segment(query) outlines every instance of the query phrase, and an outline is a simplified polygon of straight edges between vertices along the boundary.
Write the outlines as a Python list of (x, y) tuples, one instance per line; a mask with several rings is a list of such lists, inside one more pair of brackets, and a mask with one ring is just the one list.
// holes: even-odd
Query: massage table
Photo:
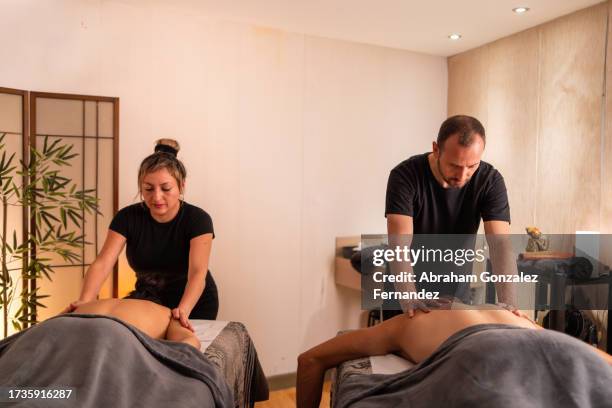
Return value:
[(428, 408), (434, 406), (459, 406), (512, 408), (522, 406), (587, 407), (609, 408), (612, 400), (612, 367), (587, 344), (573, 337), (551, 330), (532, 330), (504, 324), (481, 324), (468, 327), (452, 335), (428, 357), (416, 366), (396, 355), (360, 358), (342, 363), (333, 372), (331, 403), (333, 408), (381, 408), (403, 406)]
[(210, 408), (225, 407), (247, 408), (268, 397), (268, 388), (253, 344), (244, 325), (236, 322), (192, 321), (196, 335), (201, 341), (200, 352), (188, 344), (153, 339), (134, 327), (114, 317), (88, 314), (68, 314), (51, 318), (0, 341), (0, 391), (0, 407), (7, 401), (6, 389), (70, 390), (69, 396), (29, 399), (22, 406), (35, 407), (73, 407), (77, 408), (106, 406), (127, 407), (135, 406), (162, 407), (173, 406)]
[(414, 364), (403, 358), (394, 354), (388, 354), (381, 356), (373, 356), (356, 359), (345, 362), (333, 369), (331, 379), (331, 408), (335, 406), (336, 397), (343, 392), (342, 386), (346, 380), (352, 376), (365, 376), (375, 374), (381, 374), (385, 375), (394, 374), (413, 368)]
[(222, 373), (234, 395), (235, 407), (243, 408), (252, 407), (256, 401), (263, 401), (268, 399), (268, 384), (258, 359), (254, 345), (244, 325), (237, 322), (202, 320), (190, 319), (195, 333), (201, 343), (200, 350)]

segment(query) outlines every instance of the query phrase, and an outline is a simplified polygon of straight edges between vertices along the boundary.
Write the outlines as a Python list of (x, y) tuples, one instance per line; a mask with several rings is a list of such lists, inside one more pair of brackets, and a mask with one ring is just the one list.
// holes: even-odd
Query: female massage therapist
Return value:
[(142, 161), (138, 175), (138, 185), (142, 202), (122, 208), (112, 220), (104, 246), (87, 272), (79, 299), (71, 303), (63, 312), (70, 312), (80, 305), (96, 299), (102, 284), (110, 273), (126, 243), (127, 247), (126, 255), (130, 266), (136, 273), (136, 287), (126, 298), (146, 299), (170, 308), (174, 318), (179, 319), (182, 326), (193, 330), (188, 318), (215, 320), (218, 310), (218, 299), (216, 286), (208, 267), (212, 241), (214, 237), (212, 219), (205, 211), (182, 200), (185, 184), (186, 170), (177, 156), (180, 147), (176, 141), (169, 139), (162, 139), (156, 142), (155, 152)]

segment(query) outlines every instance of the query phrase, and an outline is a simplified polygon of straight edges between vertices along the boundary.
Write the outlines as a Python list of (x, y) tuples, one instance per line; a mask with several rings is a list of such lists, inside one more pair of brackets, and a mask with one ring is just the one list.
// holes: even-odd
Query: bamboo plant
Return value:
[[(79, 155), (72, 151), (73, 145), (63, 143), (62, 138), (51, 142), (45, 137), (42, 151), (30, 146), (28, 157), (15, 163), (15, 153), (8, 155), (4, 139), (7, 134), (0, 134), (0, 205), (2, 209), (2, 229), (0, 237), (0, 260), (1, 264), (0, 283), (0, 305), (4, 327), (3, 337), (8, 336), (8, 324), (10, 320), (15, 330), (19, 331), (37, 322), (36, 307), (46, 307), (42, 300), (49, 296), (39, 293), (38, 281), (42, 278), (52, 280), (53, 271), (49, 254), (58, 254), (64, 261), (72, 264), (83, 261), (77, 251), (86, 245), (81, 227), (84, 214), (99, 213), (95, 190), (77, 190), (77, 185), (61, 174), (61, 168), (71, 165), (70, 160)], [(23, 225), (24, 233), (20, 238), (16, 230), (8, 231), (8, 211), (10, 207), (25, 209), (30, 225)]]

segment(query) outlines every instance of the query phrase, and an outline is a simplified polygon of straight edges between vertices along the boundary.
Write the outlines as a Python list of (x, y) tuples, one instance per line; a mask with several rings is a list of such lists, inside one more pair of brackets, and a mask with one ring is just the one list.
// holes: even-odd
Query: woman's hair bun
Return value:
[(157, 152), (164, 152), (172, 154), (176, 157), (180, 149), (180, 145), (177, 141), (173, 139), (164, 138), (156, 141), (156, 145), (154, 151)]

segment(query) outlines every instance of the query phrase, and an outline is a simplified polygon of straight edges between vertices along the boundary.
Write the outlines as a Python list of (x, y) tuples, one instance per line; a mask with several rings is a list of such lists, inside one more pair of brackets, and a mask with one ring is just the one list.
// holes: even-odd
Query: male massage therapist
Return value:
[[(387, 229), (390, 247), (410, 245), (412, 234), (476, 234), (482, 217), (489, 247), (493, 271), (497, 274), (516, 274), (516, 263), (508, 237), (502, 234), (510, 234), (510, 212), (506, 188), (501, 174), (491, 165), (481, 160), (486, 144), (485, 128), (477, 119), (469, 116), (457, 115), (449, 118), (442, 123), (432, 152), (413, 156), (397, 165), (390, 173), (386, 195), (386, 207)], [(513, 284), (505, 283), (496, 285), (498, 301), (520, 316), (522, 314), (515, 310), (516, 292)], [(414, 299), (400, 302), (401, 308), (410, 318), (416, 309), (427, 312), (439, 302)], [(391, 263), (391, 273), (412, 272), (410, 263)], [(416, 283), (395, 283), (395, 290), (414, 291), (419, 289), (418, 278)], [(386, 313), (386, 319), (394, 313)]]

